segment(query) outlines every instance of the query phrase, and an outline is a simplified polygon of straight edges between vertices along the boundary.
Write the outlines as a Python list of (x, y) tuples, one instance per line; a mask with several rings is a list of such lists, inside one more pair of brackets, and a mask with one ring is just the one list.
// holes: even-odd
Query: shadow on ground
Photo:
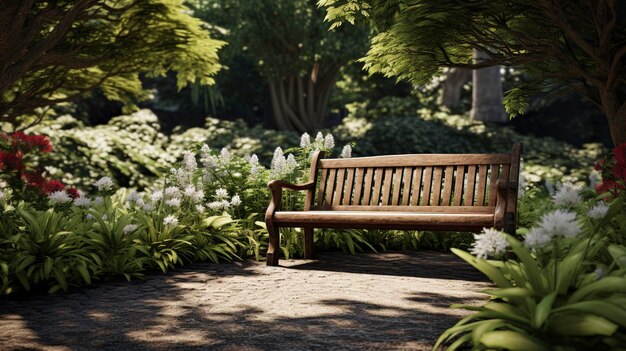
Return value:
[[(446, 280), (449, 273), (436, 274), (432, 272), (444, 268), (444, 263), (429, 266), (425, 263), (416, 267), (411, 264), (415, 259), (434, 261), (429, 255), (383, 254), (382, 266), (394, 266), (401, 275), (379, 273), (373, 268), (366, 268), (361, 272), (350, 264), (372, 262), (372, 255), (347, 256), (338, 254), (322, 255), (319, 262), (284, 261), (285, 267), (266, 267), (261, 263), (195, 265), (171, 274), (150, 276), (144, 282), (127, 284), (120, 283), (108, 284), (67, 294), (0, 300), (0, 349), (91, 350), (300, 350), (429, 349), (440, 333), (459, 319), (460, 314), (446, 307), (453, 303), (476, 303), (480, 296), (466, 289), (482, 287), (482, 283)], [(457, 266), (455, 258), (448, 254), (450, 265)], [(440, 289), (437, 284), (446, 285)]]

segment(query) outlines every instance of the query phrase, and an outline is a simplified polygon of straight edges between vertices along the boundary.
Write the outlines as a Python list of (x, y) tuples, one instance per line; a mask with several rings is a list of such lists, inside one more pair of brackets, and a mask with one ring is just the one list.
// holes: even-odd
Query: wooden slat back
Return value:
[[(371, 209), (383, 207), (395, 208), (406, 207), (408, 211), (425, 207), (487, 207), (492, 208), (496, 205), (497, 179), (509, 179), (513, 171), (512, 154), (470, 154), (468, 155), (404, 155), (382, 156), (348, 159), (319, 159), (316, 164), (315, 176), (319, 177), (319, 184), (315, 209)], [(512, 201), (507, 198), (507, 203)]]

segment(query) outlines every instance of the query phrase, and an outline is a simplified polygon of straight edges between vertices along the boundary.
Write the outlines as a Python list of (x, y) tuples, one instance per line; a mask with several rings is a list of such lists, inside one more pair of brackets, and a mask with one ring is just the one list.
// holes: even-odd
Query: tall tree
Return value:
[[(484, 68), (497, 65), (518, 66), (524, 69), (528, 76), (527, 84), (508, 91), (505, 98), (508, 113), (515, 115), (526, 110), (528, 96), (539, 93), (559, 93), (568, 88), (588, 98), (600, 107), (605, 115), (615, 144), (626, 143), (626, 2), (613, 0), (584, 1), (580, 0), (490, 0), (319, 0), (321, 5), (327, 6), (327, 17), (336, 28), (344, 21), (366, 20), (380, 32), (373, 38), (371, 47), (364, 60), (369, 71), (410, 80), (419, 84), (426, 83), (444, 67)], [(488, 53), (488, 59), (475, 63), (471, 61), (473, 48)]]
[[(508, 122), (508, 118), (503, 105), (503, 95), (501, 78), (499, 65), (472, 70), (472, 108), (469, 115), (471, 119), (485, 122), (502, 124)], [(474, 49), (473, 56), (476, 63), (489, 58), (484, 52)]]
[(39, 108), (71, 100), (88, 93), (97, 87), (110, 99), (131, 103), (148, 96), (139, 79), (139, 74), (162, 75), (171, 70), (176, 71), (179, 89), (192, 81), (210, 85), (213, 81), (212, 77), (219, 69), (217, 51), (225, 43), (210, 38), (201, 21), (190, 16), (188, 8), (184, 6), (182, 0), (69, 0), (63, 1), (7, 0), (0, 3), (0, 121), (15, 124), (19, 116), (32, 113)]
[(315, 0), (196, 0), (191, 2), (197, 15), (211, 23), (224, 27), (224, 37), (230, 44), (230, 50), (237, 50), (238, 55), (246, 55), (254, 59), (257, 68), (266, 81), (275, 121), (278, 129), (314, 132), (323, 127), (331, 92), (340, 68), (350, 60), (358, 57), (364, 53), (367, 47), (368, 33), (362, 29), (346, 27), (338, 31), (328, 31), (328, 25), (324, 23), (324, 11), (318, 8)]

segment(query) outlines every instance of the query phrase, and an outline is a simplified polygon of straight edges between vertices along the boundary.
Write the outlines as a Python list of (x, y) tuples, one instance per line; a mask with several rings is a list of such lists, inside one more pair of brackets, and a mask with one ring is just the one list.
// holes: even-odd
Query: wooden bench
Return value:
[[(277, 265), (279, 252), (279, 227), (300, 227), (304, 228), (305, 258), (314, 258), (313, 228), (393, 229), (406, 230), (462, 231), (479, 232), (485, 227), (493, 227), (511, 233), (515, 230), (519, 168), (522, 143), (515, 143), (511, 153), (493, 154), (411, 154), (339, 159), (323, 159), (323, 152), (317, 152), (312, 157), (309, 181), (305, 184), (297, 185), (278, 180), (271, 180), (268, 184), (272, 197), (264, 218), (270, 237), (266, 265)], [(307, 192), (303, 211), (280, 211), (283, 188)]]

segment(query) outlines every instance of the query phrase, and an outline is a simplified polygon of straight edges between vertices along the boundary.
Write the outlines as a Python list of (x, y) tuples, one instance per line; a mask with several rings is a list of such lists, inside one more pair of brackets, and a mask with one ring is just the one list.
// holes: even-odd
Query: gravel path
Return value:
[(281, 260), (281, 267), (267, 267), (262, 263), (248, 261), (230, 264), (200, 264), (186, 267), (168, 275), (149, 275), (144, 281), (104, 283), (67, 294), (0, 299), (0, 350), (428, 350), (441, 332), (456, 322), (466, 311), (449, 309), (451, 303), (479, 304), (486, 296), (476, 292), (489, 286), (482, 276), (470, 266), (448, 253), (421, 251), (350, 255), (335, 253), (321, 253), (318, 260)]

